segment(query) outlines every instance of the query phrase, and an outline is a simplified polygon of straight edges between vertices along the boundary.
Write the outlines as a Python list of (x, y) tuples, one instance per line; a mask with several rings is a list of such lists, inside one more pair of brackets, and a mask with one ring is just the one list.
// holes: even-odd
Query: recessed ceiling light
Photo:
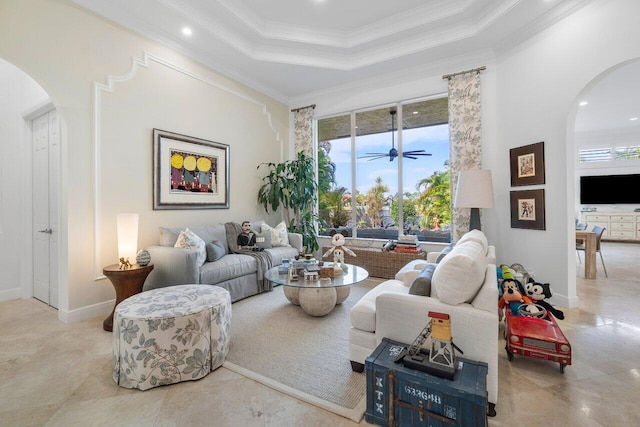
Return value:
[(187, 36), (191, 36), (192, 35), (192, 31), (191, 28), (187, 27), (184, 27), (182, 30), (183, 35)]
[(584, 106), (589, 104), (588, 103), (587, 101), (583, 101), (579, 103), (580, 106)]
[(419, 112), (417, 111), (413, 111), (414, 116), (415, 115), (419, 114)]
[(632, 121), (636, 121), (640, 118), (636, 117), (633, 117), (628, 120)]

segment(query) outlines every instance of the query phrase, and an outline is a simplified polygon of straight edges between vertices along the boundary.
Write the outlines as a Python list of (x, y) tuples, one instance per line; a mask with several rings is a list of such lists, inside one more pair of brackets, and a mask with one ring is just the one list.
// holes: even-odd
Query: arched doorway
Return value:
[(58, 268), (59, 178), (60, 152), (60, 127), (57, 112), (46, 91), (22, 70), (0, 58), (0, 119), (4, 125), (0, 128), (0, 174), (2, 178), (0, 185), (0, 265), (8, 280), (0, 283), (0, 301), (17, 298), (29, 298), (34, 296), (43, 302), (57, 308), (59, 304)]
[[(640, 169), (640, 85), (636, 76), (640, 73), (640, 58), (635, 58), (610, 67), (601, 73), (585, 86), (576, 99), (574, 108), (568, 122), (568, 148), (567, 152), (568, 164), (573, 172), (573, 182), (569, 177), (569, 187), (574, 189), (573, 194), (575, 220), (590, 229), (594, 226), (604, 227), (603, 240), (620, 241), (638, 240), (640, 233), (631, 215), (635, 209), (640, 209), (640, 203), (617, 202), (597, 204), (585, 203), (581, 200), (581, 177), (593, 177), (607, 175), (620, 175), (637, 174)], [(604, 277), (604, 267), (599, 256), (596, 260), (597, 278)], [(615, 213), (615, 217), (632, 218), (632, 221), (611, 222), (609, 212)], [(577, 269), (579, 278), (584, 272), (584, 266)]]

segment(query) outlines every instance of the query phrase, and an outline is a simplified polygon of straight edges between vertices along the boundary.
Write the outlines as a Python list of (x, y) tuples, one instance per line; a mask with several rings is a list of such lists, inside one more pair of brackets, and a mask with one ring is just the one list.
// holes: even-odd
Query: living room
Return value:
[[(482, 210), (482, 227), (502, 263), (521, 262), (536, 272), (541, 281), (554, 283), (554, 303), (567, 308), (579, 307), (573, 232), (576, 193), (573, 126), (583, 93), (622, 63), (640, 59), (638, 16), (640, 5), (631, 0), (564, 2), (567, 9), (577, 9), (516, 46), (505, 41), (496, 51), (481, 51), (435, 63), (429, 61), (396, 75), (288, 97), (255, 88), (97, 15), (70, 1), (0, 1), (0, 57), (35, 79), (49, 96), (61, 119), (58, 278), (59, 293), (57, 317), (61, 323), (72, 323), (107, 315), (115, 299), (112, 285), (100, 275), (103, 267), (116, 262), (116, 214), (124, 212), (140, 213), (139, 247), (157, 244), (159, 226), (206, 225), (261, 217), (275, 223), (279, 218), (266, 215), (255, 199), (260, 181), (256, 166), (263, 162), (278, 162), (293, 156), (292, 108), (314, 104), (317, 118), (371, 106), (447, 92), (445, 74), (486, 65), (481, 75), (483, 168), (493, 171), (495, 208)], [(151, 132), (154, 127), (225, 143), (230, 146), (230, 209), (178, 211), (156, 211), (152, 209), (153, 166)], [(2, 139), (0, 238), (1, 264), (6, 273), (0, 281), (0, 302), (32, 297), (32, 246), (21, 236), (32, 236), (31, 192), (31, 177), (30, 154), (20, 141)], [(545, 143), (546, 181), (546, 231), (536, 231), (510, 228), (509, 149), (541, 141)]]

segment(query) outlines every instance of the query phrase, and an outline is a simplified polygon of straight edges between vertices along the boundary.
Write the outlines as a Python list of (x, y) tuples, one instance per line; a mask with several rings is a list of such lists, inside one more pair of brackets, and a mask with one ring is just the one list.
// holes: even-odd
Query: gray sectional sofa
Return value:
[[(183, 284), (206, 284), (219, 286), (229, 291), (233, 302), (260, 293), (258, 259), (248, 254), (230, 253), (224, 224), (216, 225), (187, 227), (207, 243), (218, 241), (224, 245), (226, 254), (215, 261), (205, 261), (203, 265), (198, 265), (198, 251), (174, 247), (180, 233), (186, 227), (160, 227), (160, 240), (159, 245), (145, 248), (149, 251), (154, 268), (145, 281), (143, 291), (169, 286)], [(281, 264), (283, 259), (291, 259), (300, 254), (302, 247), (302, 235), (295, 233), (288, 233), (290, 247), (275, 247), (264, 249), (264, 252), (269, 254), (272, 266), (277, 266)], [(252, 230), (259, 234), (264, 221), (252, 221)], [(231, 236), (234, 240), (238, 236)]]

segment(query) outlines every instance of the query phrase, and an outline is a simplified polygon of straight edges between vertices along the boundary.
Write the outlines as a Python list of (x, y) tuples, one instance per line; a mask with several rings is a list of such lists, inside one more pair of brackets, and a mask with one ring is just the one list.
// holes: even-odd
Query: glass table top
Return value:
[[(368, 273), (364, 268), (348, 264), (343, 264), (348, 270), (341, 275), (333, 278), (320, 278), (316, 280), (305, 280), (302, 276), (295, 280), (290, 280), (287, 274), (281, 274), (278, 267), (272, 268), (265, 273), (265, 278), (270, 281), (280, 285), (303, 288), (313, 288), (336, 287), (349, 286), (364, 280), (368, 277)], [(326, 262), (324, 265), (327, 266)]]

